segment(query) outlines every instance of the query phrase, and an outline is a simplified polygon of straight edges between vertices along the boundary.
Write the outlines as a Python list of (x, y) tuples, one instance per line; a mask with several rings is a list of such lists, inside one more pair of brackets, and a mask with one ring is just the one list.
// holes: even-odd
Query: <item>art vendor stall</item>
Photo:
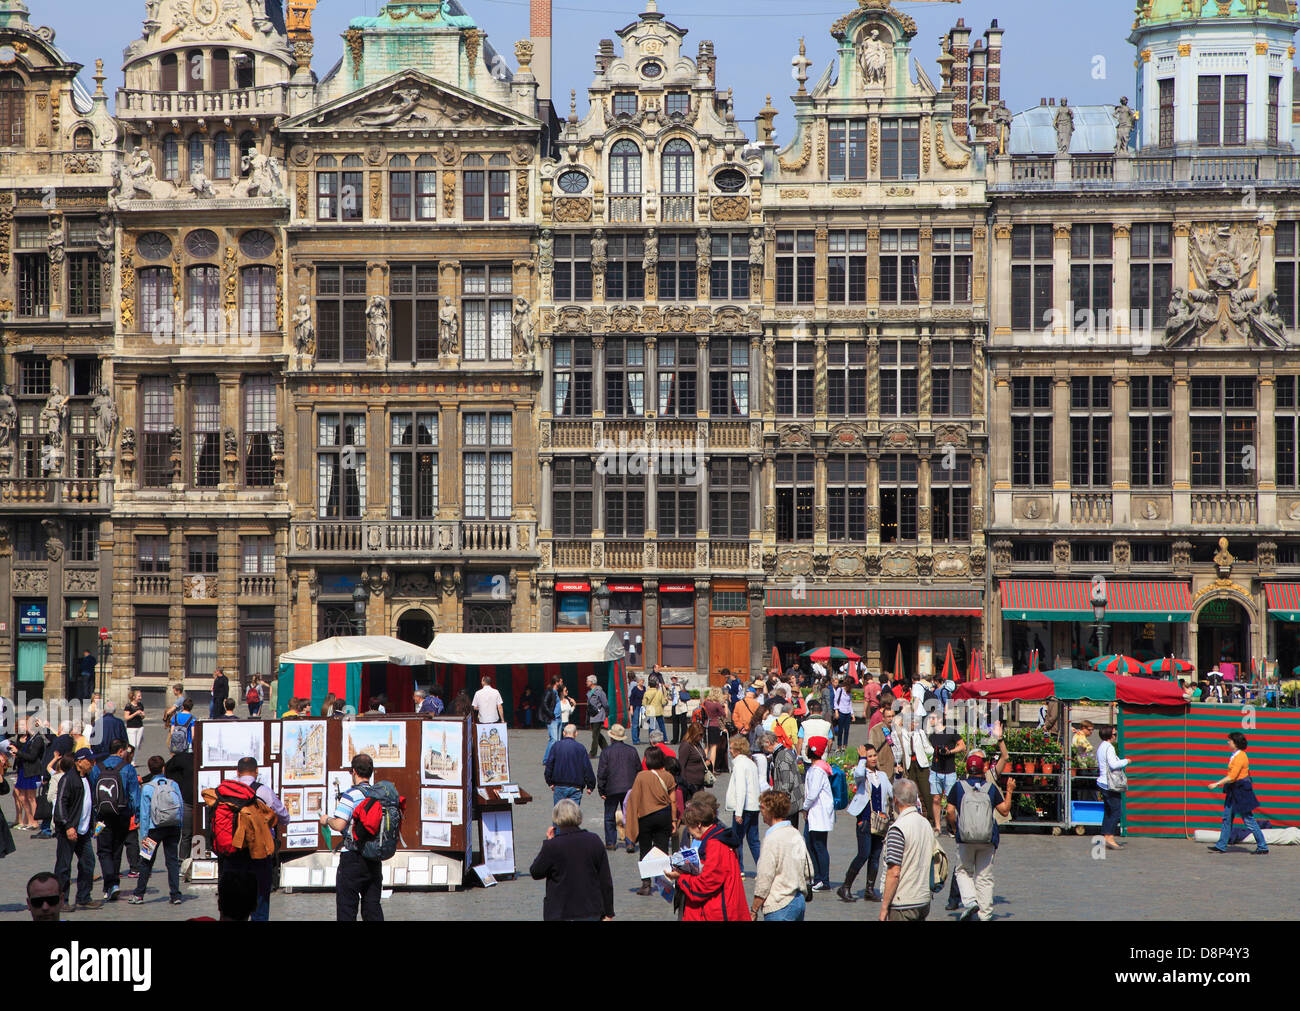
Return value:
[[(258, 759), (259, 779), (279, 795), (290, 813), (290, 823), (280, 830), (281, 885), (286, 888), (333, 888), (342, 838), (319, 823), (322, 814), (332, 815), (341, 793), (352, 786), (350, 763), (358, 753), (370, 754), (375, 766), (374, 782), (389, 780), (406, 800), (398, 851), (383, 867), (384, 888), (460, 888), (470, 867), (475, 798), (476, 764), (482, 763), (490, 780), (501, 783), (509, 778), (509, 759), (503, 734), (480, 741), (469, 718), (405, 716), (316, 719), (205, 721), (194, 725), (195, 796), (236, 775), (235, 766), (245, 755)], [(195, 805), (195, 836), (206, 835), (210, 812), (201, 801)], [(215, 859), (195, 861), (194, 880), (215, 879)]]
[(329, 693), (343, 700), (352, 713), (364, 713), (371, 698), (384, 694), (387, 699), (386, 710), (390, 713), (413, 712), (413, 692), (417, 681), (425, 681), (429, 656), (427, 650), (395, 638), (382, 636), (346, 636), (329, 638), (280, 655), (279, 659), (276, 706), (277, 716), (283, 716), (292, 698), (310, 698), (312, 714), (317, 714)]
[(626, 655), (616, 635), (606, 632), (580, 633), (547, 633), (520, 633), (438, 634), (427, 652), (433, 665), (435, 683), (451, 698), (462, 689), (473, 697), (484, 674), (491, 676), (503, 699), (506, 723), (513, 723), (513, 715), (525, 687), (531, 687), (534, 698), (541, 699), (553, 676), (562, 676), (572, 698), (580, 705), (585, 703), (587, 676), (595, 675), (608, 696), (611, 707), (610, 723), (628, 723)]
[(1071, 828), (1078, 834), (1101, 822), (1100, 803), (1094, 798), (1096, 771), (1092, 748), (1075, 748), (1071, 742), (1072, 726), (1083, 715), (1076, 710), (1104, 705), (1112, 714), (1116, 708), (1185, 707), (1183, 689), (1176, 683), (1087, 670), (1063, 669), (969, 682), (958, 686), (954, 699), (998, 702), (1057, 700), (1063, 704), (1057, 726), (1051, 733), (1037, 729), (1005, 732), (1011, 763), (1006, 775), (1016, 780), (1010, 825), (1052, 829), (1054, 835)]

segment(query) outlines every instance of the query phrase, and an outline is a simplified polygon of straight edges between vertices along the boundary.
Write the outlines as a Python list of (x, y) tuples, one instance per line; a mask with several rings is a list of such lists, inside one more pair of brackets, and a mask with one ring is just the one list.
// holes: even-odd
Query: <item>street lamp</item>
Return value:
[(595, 590), (593, 595), (599, 610), (600, 622), (600, 631), (608, 631), (609, 604), (610, 600), (610, 591), (607, 584), (602, 583)]
[(358, 630), (356, 634), (363, 635), (365, 630), (365, 617), (368, 598), (368, 594), (364, 586), (358, 583), (352, 594), (354, 609)]
[(1092, 583), (1090, 598), (1095, 619), (1098, 641), (1099, 657), (1104, 656), (1104, 643), (1105, 625), (1103, 624), (1108, 602), (1107, 590), (1104, 580)]

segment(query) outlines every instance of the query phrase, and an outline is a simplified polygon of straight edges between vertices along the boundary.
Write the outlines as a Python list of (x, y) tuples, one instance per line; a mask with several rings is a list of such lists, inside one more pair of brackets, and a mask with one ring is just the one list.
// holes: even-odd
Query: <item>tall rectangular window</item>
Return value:
[(1193, 377), (1191, 384), (1191, 417), (1190, 421), (1191, 481), (1193, 488), (1247, 487), (1256, 485), (1258, 468), (1255, 459), (1257, 413), (1255, 409), (1255, 379), (1250, 376)]
[(1279, 125), (1281, 77), (1270, 76), (1268, 86), (1267, 135), (1267, 144), (1276, 146), (1279, 142)]
[(796, 416), (811, 417), (815, 412), (815, 347), (812, 341), (779, 341), (776, 346), (776, 411), (779, 416)]
[(787, 543), (806, 542), (813, 539), (814, 523), (813, 508), (815, 485), (815, 461), (812, 455), (777, 456), (776, 465), (776, 540)]
[(171, 448), (171, 433), (175, 425), (173, 380), (169, 377), (150, 376), (141, 378), (140, 390), (142, 449), (141, 475), (143, 487), (167, 487), (172, 481)]
[(1175, 141), (1175, 82), (1172, 77), (1158, 80), (1158, 131), (1159, 135), (1158, 144), (1160, 148), (1168, 148), (1173, 146)]
[[(695, 301), (698, 296), (698, 275), (696, 237), (690, 234), (670, 234), (662, 235), (659, 240), (659, 260), (657, 269), (658, 287), (658, 297), (660, 301)], [(726, 235), (718, 237), (726, 243)]]
[(832, 542), (864, 543), (866, 539), (867, 481), (868, 461), (866, 455), (833, 453), (827, 459), (828, 538)]
[(932, 302), (937, 303), (967, 303), (971, 302), (972, 252), (972, 229), (934, 229), (933, 234), (932, 279)]
[(776, 299), (779, 304), (809, 304), (814, 302), (816, 270), (815, 245), (815, 231), (778, 231), (776, 241)]
[(140, 332), (149, 333), (165, 341), (173, 332), (175, 308), (172, 270), (168, 268), (143, 268), (138, 273), (138, 300), (139, 304), (138, 325)]
[(250, 335), (273, 332), (276, 328), (276, 304), (277, 298), (275, 269), (269, 266), (253, 266), (244, 268), (241, 272), (241, 315), (242, 333)]
[(937, 417), (968, 417), (971, 413), (971, 383), (972, 351), (970, 343), (963, 341), (934, 341), (931, 348), (931, 368), (932, 390), (931, 413)]
[(659, 342), (657, 351), (658, 363), (658, 375), (659, 415), (666, 417), (694, 418), (697, 412), (698, 364), (697, 342), (694, 337), (679, 338), (662, 338)]
[[(486, 188), (486, 175), (482, 168), (467, 168), (462, 172), (462, 215), (464, 221), (480, 221), (484, 219)], [(472, 154), (465, 157), (464, 166), (483, 166), (482, 156)]]
[(863, 120), (831, 120), (829, 124), (829, 177), (831, 181), (864, 180), (868, 178), (867, 122)]
[(1300, 228), (1294, 220), (1277, 223), (1275, 234), (1275, 290), (1278, 301), (1278, 310), (1288, 328), (1295, 328), (1298, 324), (1298, 308), (1300, 304), (1300, 243), (1296, 237)]
[(1133, 315), (1131, 330), (1136, 331), (1149, 329), (1153, 331), (1163, 329), (1167, 318), (1172, 288), (1172, 230), (1169, 224), (1134, 224), (1131, 229), (1130, 246), (1130, 311)]
[(748, 417), (749, 412), (749, 383), (750, 379), (749, 342), (747, 338), (714, 338), (709, 345), (710, 367), (710, 413), (714, 416)]
[(1171, 449), (1170, 438), (1172, 420), (1171, 407), (1171, 379), (1167, 376), (1135, 376), (1130, 379), (1130, 403), (1129, 418), (1130, 440), (1130, 481), (1133, 487), (1161, 487), (1169, 485)]
[(1300, 459), (1297, 454), (1300, 450), (1300, 402), (1297, 390), (1297, 375), (1291, 374), (1276, 376), (1275, 419), (1275, 439), (1276, 483), (1280, 488), (1295, 488), (1300, 486)]
[(1247, 75), (1230, 75), (1224, 78), (1223, 140), (1224, 146), (1244, 146), (1246, 142)]
[(102, 275), (97, 255), (93, 253), (69, 253), (66, 258), (68, 281), (68, 313), (73, 316), (98, 315), (101, 309), (101, 285)]
[(881, 455), (879, 464), (880, 543), (913, 542), (917, 540), (918, 530), (918, 496), (917, 477), (918, 471), (917, 458), (893, 454)]
[(915, 416), (918, 412), (918, 387), (917, 380), (918, 346), (915, 341), (897, 340), (881, 340), (879, 350), (880, 414), (885, 417)]
[(462, 304), (463, 338), (462, 357), (468, 361), (509, 361), (512, 356), (513, 333), (512, 328), (512, 273), (510, 265), (463, 265), (462, 272), (463, 294)]
[(166, 536), (137, 536), (136, 541), (136, 570), (141, 573), (161, 574), (170, 572), (170, 542)]
[(363, 362), (367, 357), (366, 295), (366, 268), (362, 265), (318, 265), (317, 270), (316, 316), (317, 320), (317, 360), (324, 362)]
[(620, 538), (638, 538), (645, 535), (645, 475), (627, 473), (625, 467), (604, 475), (603, 501), (605, 510), (604, 531), (607, 537)]
[(246, 378), (243, 385), (244, 403), (244, 437), (243, 444), (244, 484), (249, 487), (270, 487), (274, 484), (273, 442), (276, 426), (276, 391), (273, 377), (269, 375), (254, 375)]
[(1072, 314), (1071, 325), (1077, 330), (1092, 333), (1109, 331), (1113, 288), (1112, 238), (1113, 230), (1111, 225), (1087, 225), (1075, 224), (1071, 231), (1071, 247), (1070, 270)]
[(200, 574), (216, 574), (219, 570), (219, 560), (217, 544), (217, 538), (213, 536), (192, 536), (186, 538), (186, 572)]
[(554, 473), (552, 491), (553, 535), (558, 538), (590, 538), (593, 527), (593, 463), (588, 457), (557, 457), (554, 462)]
[(397, 264), (390, 267), (391, 356), (393, 363), (437, 362), (439, 352), (438, 339), (439, 324), (438, 265), (433, 263)]
[[(490, 221), (508, 221), (510, 216), (511, 176), (509, 170), (493, 169), (488, 172), (488, 216)], [(490, 164), (495, 165), (506, 161), (505, 156), (497, 155), (492, 158)]]
[(191, 421), (192, 484), (197, 487), (216, 487), (221, 482), (220, 392), (216, 375), (196, 375), (191, 377), (189, 396)]
[(645, 414), (645, 397), (646, 367), (644, 342), (639, 339), (607, 338), (605, 353), (605, 413), (611, 417), (637, 417)]
[(1016, 330), (1032, 330), (1047, 324), (1051, 319), (1053, 304), (1053, 233), (1051, 225), (1016, 225), (1012, 232), (1012, 327)]
[(364, 413), (323, 413), (316, 416), (317, 438), (316, 443), (318, 516), (322, 519), (361, 519), (366, 509), (366, 417)]
[(554, 240), (555, 246), (555, 267), (553, 277), (554, 296), (556, 303), (590, 301), (592, 297), (593, 277), (591, 265), (591, 252), (590, 235), (557, 235)]
[(87, 563), (99, 560), (99, 522), (95, 520), (69, 520), (67, 525), (68, 555), (70, 561)]
[(403, 412), (390, 415), (390, 515), (396, 519), (436, 519), (439, 498), (438, 417), (436, 413)]
[(50, 288), (49, 283), (49, 258), (47, 253), (23, 253), (16, 257), (18, 270), (17, 289), (17, 312), (18, 316), (43, 318), (49, 315)]
[(558, 418), (591, 417), (593, 406), (593, 380), (594, 376), (592, 343), (589, 338), (556, 338), (553, 343), (554, 416)]
[(695, 539), (699, 526), (698, 512), (699, 490), (697, 474), (683, 474), (670, 458), (660, 461), (661, 469), (657, 479), (657, 531), (660, 538)]
[(1017, 487), (1043, 487), (1051, 485), (1052, 403), (1052, 379), (1048, 377), (1012, 377), (1012, 484)]
[(880, 122), (881, 134), (881, 179), (915, 179), (919, 177), (920, 159), (920, 119), (908, 119), (882, 118)]
[(970, 513), (971, 505), (971, 463), (969, 455), (943, 456), (932, 464), (930, 477), (931, 495), (931, 534), (933, 543), (963, 543), (970, 541), (971, 531)]
[(742, 232), (732, 234), (722, 233), (713, 235), (711, 241), (712, 257), (710, 267), (710, 297), (714, 300), (748, 301), (750, 294), (750, 239)]
[(827, 272), (829, 301), (833, 304), (861, 304), (866, 302), (867, 276), (867, 233), (863, 230), (848, 231), (831, 231), (828, 237), (829, 254)]
[(1197, 133), (1198, 145), (1216, 147), (1221, 145), (1221, 98), (1222, 78), (1218, 75), (1201, 75), (1198, 79)]
[(606, 301), (637, 301), (645, 298), (644, 238), (640, 235), (615, 234), (608, 237), (606, 280)]
[(1108, 377), (1074, 376), (1071, 381), (1071, 482), (1074, 487), (1110, 488), (1110, 438), (1111, 424), (1110, 401), (1110, 381)]
[(510, 520), (513, 514), (513, 461), (512, 414), (495, 412), (464, 415), (463, 460), (465, 518), (473, 520)]
[(710, 536), (714, 538), (747, 540), (750, 532), (750, 477), (748, 459), (741, 457), (722, 457), (712, 459), (709, 463), (709, 482)]
[(867, 347), (863, 341), (848, 342), (830, 342), (827, 347), (828, 363), (828, 414), (832, 417), (863, 417), (867, 412)]
[(882, 230), (880, 234), (881, 247), (879, 256), (880, 272), (880, 303), (914, 304), (918, 301), (919, 259), (919, 231), (914, 229), (900, 230)]
[(241, 572), (245, 575), (275, 575), (276, 559), (275, 538), (271, 536), (252, 536), (240, 538), (241, 558)]

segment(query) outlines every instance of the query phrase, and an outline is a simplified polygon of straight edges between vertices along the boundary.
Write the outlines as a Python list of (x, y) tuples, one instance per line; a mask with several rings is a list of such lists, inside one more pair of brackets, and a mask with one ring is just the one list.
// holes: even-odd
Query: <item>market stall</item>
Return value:
[(413, 691), (417, 681), (424, 681), (430, 657), (427, 650), (395, 638), (383, 636), (347, 636), (329, 638), (282, 654), (279, 658), (276, 705), (276, 716), (283, 716), (292, 698), (308, 698), (311, 702), (311, 712), (316, 715), (330, 692), (343, 700), (352, 713), (364, 713), (371, 698), (381, 695), (387, 696), (387, 713), (409, 713), (413, 711)]
[(1175, 683), (1086, 670), (1064, 669), (969, 682), (958, 686), (954, 698), (996, 702), (1055, 700), (1063, 704), (1053, 731), (1032, 728), (1005, 733), (1011, 764), (1007, 774), (1018, 781), (1010, 824), (1052, 829), (1055, 834), (1071, 828), (1079, 834), (1101, 821), (1094, 798), (1096, 770), (1091, 765), (1091, 750), (1072, 748), (1070, 738), (1079, 706), (1106, 706), (1110, 723), (1116, 723), (1115, 705), (1145, 707), (1184, 707), (1183, 689)]
[(553, 676), (562, 676), (571, 696), (579, 705), (585, 703), (587, 677), (594, 674), (608, 695), (611, 708), (610, 722), (628, 722), (626, 656), (617, 636), (609, 632), (571, 633), (438, 633), (428, 651), (435, 681), (449, 699), (463, 689), (472, 697), (484, 675), (490, 675), (503, 700), (506, 722), (510, 725), (524, 687), (531, 687), (534, 697), (540, 699)]

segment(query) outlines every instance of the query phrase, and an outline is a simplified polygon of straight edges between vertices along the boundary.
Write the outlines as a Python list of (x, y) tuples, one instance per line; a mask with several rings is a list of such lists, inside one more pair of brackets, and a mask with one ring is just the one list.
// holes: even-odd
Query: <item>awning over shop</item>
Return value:
[(792, 588), (769, 588), (766, 592), (765, 613), (770, 616), (793, 615), (811, 615), (857, 617), (881, 617), (934, 615), (979, 617), (983, 613), (980, 589), (834, 589), (809, 587), (801, 590)]
[(1267, 607), (1270, 617), (1287, 622), (1300, 622), (1300, 583), (1265, 583), (1265, 590)]
[[(1003, 619), (1019, 621), (1095, 621), (1090, 596), (1091, 585), (1088, 581), (1006, 580), (999, 584)], [(1115, 582), (1107, 582), (1107, 603), (1104, 620), (1109, 622), (1189, 622), (1191, 617), (1192, 601), (1188, 584), (1173, 582)]]

